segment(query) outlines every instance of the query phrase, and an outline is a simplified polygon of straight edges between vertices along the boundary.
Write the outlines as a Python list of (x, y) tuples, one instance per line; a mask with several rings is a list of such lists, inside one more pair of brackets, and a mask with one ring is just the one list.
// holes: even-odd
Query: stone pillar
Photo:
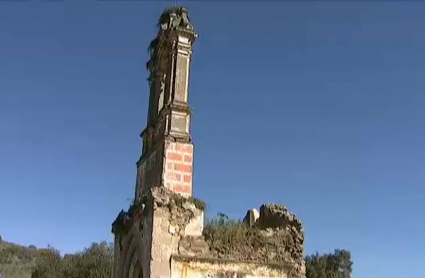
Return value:
[(142, 133), (143, 147), (142, 154), (137, 164), (137, 179), (135, 196), (136, 200), (140, 199), (141, 195), (150, 188), (163, 186), (184, 196), (192, 196), (193, 146), (190, 131), (190, 119), (192, 111), (188, 104), (190, 66), (192, 51), (192, 47), (197, 35), (188, 19), (188, 11), (182, 7), (175, 7), (164, 11), (160, 18), (159, 29), (157, 36), (152, 42), (150, 46), (151, 57), (147, 64), (150, 73), (149, 80), (150, 88), (149, 109), (147, 126)]

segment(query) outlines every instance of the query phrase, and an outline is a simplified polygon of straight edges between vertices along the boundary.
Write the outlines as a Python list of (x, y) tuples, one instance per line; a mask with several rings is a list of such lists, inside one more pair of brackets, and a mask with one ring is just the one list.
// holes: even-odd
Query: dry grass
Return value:
[(37, 249), (34, 247), (26, 247), (6, 242), (0, 242), (0, 273), (2, 273), (5, 278), (30, 278), (36, 263)]

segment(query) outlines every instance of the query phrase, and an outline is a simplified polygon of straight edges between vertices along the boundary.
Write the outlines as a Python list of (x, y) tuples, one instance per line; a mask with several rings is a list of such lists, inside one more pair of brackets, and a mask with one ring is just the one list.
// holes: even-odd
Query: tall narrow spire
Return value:
[(159, 29), (157, 35), (149, 46), (150, 56), (147, 66), (149, 73), (149, 80), (150, 92), (147, 125), (141, 135), (143, 142), (142, 154), (138, 163), (138, 174), (136, 192), (137, 196), (150, 187), (163, 186), (183, 195), (192, 195), (192, 171), (193, 147), (190, 132), (190, 118), (192, 111), (188, 104), (190, 65), (192, 53), (192, 45), (198, 36), (190, 22), (187, 9), (183, 7), (174, 7), (164, 11), (160, 17), (158, 25)]

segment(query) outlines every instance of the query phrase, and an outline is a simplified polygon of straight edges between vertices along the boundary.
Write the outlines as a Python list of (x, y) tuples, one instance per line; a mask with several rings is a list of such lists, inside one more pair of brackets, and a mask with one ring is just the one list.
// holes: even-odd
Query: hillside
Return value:
[(36, 262), (36, 256), (38, 251), (36, 247), (32, 246), (28, 247), (20, 246), (20, 245), (3, 241), (2, 241), (0, 237), (0, 273), (3, 274), (4, 278), (30, 278)]
[(106, 242), (93, 243), (82, 251), (71, 254), (60, 255), (59, 251), (51, 247), (44, 249), (38, 249), (34, 246), (26, 247), (13, 243), (2, 241), (0, 236), (0, 273), (5, 278), (69, 278), (73, 277), (100, 278), (111, 277), (111, 273), (113, 264), (113, 248), (111, 244)]

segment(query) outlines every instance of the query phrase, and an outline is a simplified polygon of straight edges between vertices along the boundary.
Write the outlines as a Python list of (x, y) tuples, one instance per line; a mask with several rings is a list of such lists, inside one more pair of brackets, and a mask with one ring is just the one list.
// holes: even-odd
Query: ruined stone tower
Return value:
[(205, 203), (192, 197), (193, 146), (190, 134), (190, 124), (191, 110), (188, 104), (190, 64), (193, 44), (197, 35), (189, 19), (187, 9), (180, 7), (174, 7), (163, 12), (158, 23), (159, 30), (157, 35), (150, 45), (150, 58), (148, 62), (150, 92), (147, 125), (141, 134), (143, 144), (142, 153), (137, 164), (137, 176), (134, 202), (127, 211), (122, 210), (112, 225), (112, 232), (114, 236), (114, 261), (113, 278), (201, 278), (205, 277), (218, 278), (305, 278), (305, 271), (303, 253), (304, 231), (298, 218), (281, 205), (263, 205), (258, 213), (254, 210), (248, 213), (246, 223), (238, 222), (229, 226), (220, 223), (215, 230), (214, 225), (204, 226)]
[[(159, 29), (157, 35), (149, 46), (150, 58), (146, 65), (149, 72), (149, 104), (146, 128), (141, 133), (143, 147), (141, 156), (137, 163), (137, 176), (134, 202), (127, 213), (122, 210), (113, 224), (112, 232), (115, 236), (115, 250), (114, 277), (118, 278), (153, 277), (170, 278), (170, 269), (169, 260), (172, 253), (177, 253), (176, 246), (170, 243), (172, 236), (167, 230), (163, 236), (161, 227), (156, 224), (167, 221), (163, 217), (166, 213), (156, 208), (159, 198), (176, 194), (182, 198), (191, 197), (192, 191), (193, 146), (190, 134), (190, 119), (192, 111), (188, 105), (190, 64), (192, 52), (192, 47), (197, 35), (189, 20), (187, 8), (181, 7), (174, 7), (164, 11), (160, 17), (158, 25)], [(198, 232), (182, 226), (184, 234), (200, 235), (203, 223), (203, 212), (192, 205), (192, 214), (198, 216), (197, 221), (193, 226), (198, 226)]]
[(148, 188), (163, 186), (177, 193), (191, 197), (192, 191), (193, 147), (190, 134), (190, 124), (191, 110), (188, 104), (190, 66), (192, 51), (192, 46), (197, 36), (189, 20), (187, 10), (183, 8), (172, 8), (161, 15), (159, 22), (159, 31), (156, 38), (152, 41), (149, 49), (151, 56), (147, 63), (147, 67), (150, 73), (149, 79), (150, 91), (147, 125), (141, 134), (143, 142), (142, 154), (137, 164), (137, 174), (136, 199), (140, 197)]

